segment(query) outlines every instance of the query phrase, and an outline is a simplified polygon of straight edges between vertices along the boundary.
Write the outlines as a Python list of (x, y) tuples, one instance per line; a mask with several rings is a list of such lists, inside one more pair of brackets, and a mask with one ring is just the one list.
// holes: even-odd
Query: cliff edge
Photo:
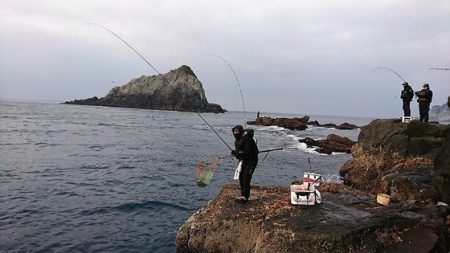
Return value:
[(340, 174), (344, 178), (344, 183), (355, 188), (373, 193), (380, 192), (390, 194), (392, 198), (401, 201), (413, 199), (420, 200), (428, 200), (450, 202), (450, 125), (431, 124), (414, 120), (410, 124), (402, 123), (396, 119), (376, 120), (361, 129), (358, 139), (358, 143), (352, 147), (352, 158), (341, 167)]
[[(376, 120), (362, 128), (357, 144), (352, 149), (353, 158), (340, 169), (346, 184), (328, 183), (322, 184), (319, 188), (322, 194), (322, 203), (311, 206), (295, 206), (290, 204), (290, 193), (288, 187), (268, 186), (253, 186), (251, 190), (251, 198), (247, 204), (235, 203), (234, 198), (240, 193), (237, 185), (225, 185), (214, 200), (208, 202), (188, 219), (179, 229), (176, 240), (176, 252), (448, 252), (450, 248), (449, 229), (450, 216), (448, 207), (437, 201), (448, 201), (450, 158), (450, 127), (422, 122), (402, 123), (398, 120)], [(385, 207), (376, 203), (376, 193), (389, 193), (393, 200)]]
[(134, 79), (122, 86), (117, 86), (110, 90), (108, 94), (102, 98), (93, 97), (91, 98), (64, 102), (67, 104), (92, 105), (99, 106), (127, 107), (165, 110), (207, 112), (222, 113), (226, 111), (219, 105), (208, 102), (202, 84), (197, 78), (193, 71), (188, 66), (184, 65), (179, 68), (162, 75), (144, 76)]

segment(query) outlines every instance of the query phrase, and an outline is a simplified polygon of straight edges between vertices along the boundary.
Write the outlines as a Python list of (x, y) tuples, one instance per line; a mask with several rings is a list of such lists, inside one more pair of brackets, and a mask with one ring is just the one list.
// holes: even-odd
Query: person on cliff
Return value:
[(414, 96), (414, 92), (411, 86), (406, 82), (404, 82), (403, 85), (403, 89), (401, 92), (401, 98), (403, 101), (403, 106), (404, 116), (411, 116), (410, 103), (412, 100)]
[(250, 196), (250, 183), (255, 169), (258, 163), (258, 155), (259, 151), (255, 140), (253, 137), (255, 132), (251, 129), (247, 129), (244, 133), (244, 128), (240, 125), (236, 125), (236, 126), (232, 128), (232, 132), (235, 138), (235, 150), (232, 150), (230, 153), (242, 162), (241, 166), (241, 170), (239, 174), (240, 191), (241, 191), (240, 195), (235, 201), (243, 203), (247, 203)]
[(416, 96), (418, 97), (417, 101), (419, 105), (420, 122), (421, 121), (428, 122), (430, 106), (432, 99), (433, 94), (429, 87), (429, 83), (425, 83), (422, 87), (422, 90), (420, 91), (415, 92)]

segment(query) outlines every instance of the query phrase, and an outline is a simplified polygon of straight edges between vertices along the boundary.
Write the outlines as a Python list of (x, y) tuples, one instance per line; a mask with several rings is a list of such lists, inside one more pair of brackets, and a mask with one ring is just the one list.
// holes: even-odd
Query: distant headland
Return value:
[(106, 96), (101, 98), (95, 97), (63, 102), (67, 104), (122, 107), (182, 111), (223, 113), (226, 112), (220, 105), (208, 102), (202, 84), (196, 76), (189, 66), (183, 65), (177, 69), (169, 71), (168, 73), (160, 75), (144, 76), (131, 80), (127, 84), (112, 88)]

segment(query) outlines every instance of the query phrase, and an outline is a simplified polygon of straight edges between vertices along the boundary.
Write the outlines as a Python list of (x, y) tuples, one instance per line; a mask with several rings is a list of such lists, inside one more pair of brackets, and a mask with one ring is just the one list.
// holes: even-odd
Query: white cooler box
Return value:
[(323, 181), (323, 179), (321, 175), (319, 174), (308, 172), (304, 172), (303, 182), (306, 183), (311, 183), (316, 187), (320, 186), (320, 185)]
[(321, 202), (321, 196), (319, 191), (315, 189), (314, 185), (310, 183), (304, 182), (302, 183), (295, 183), (291, 184), (290, 188), (291, 194), (291, 204), (296, 205), (314, 205)]
[(413, 117), (407, 116), (402, 116), (401, 119), (403, 123), (410, 123), (413, 119)]

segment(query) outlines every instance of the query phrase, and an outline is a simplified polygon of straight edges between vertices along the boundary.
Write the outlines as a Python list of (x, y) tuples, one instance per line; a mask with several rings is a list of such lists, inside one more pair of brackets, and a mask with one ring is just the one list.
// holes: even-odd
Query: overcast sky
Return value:
[[(382, 117), (396, 117), (402, 115), (400, 95), (403, 80), (386, 69), (373, 70), (381, 65), (393, 69), (417, 90), (427, 81), (434, 93), (433, 105), (443, 105), (450, 94), (450, 71), (430, 70), (430, 68), (450, 68), (450, 0), (380, 0), (372, 1), (350, 0), (286, 0), (280, 1), (244, 0), (162, 0), (158, 1), (116, 0), (36, 0), (32, 1), (0, 0), (0, 97), (63, 101), (105, 95), (113, 86), (122, 85), (139, 76), (158, 74), (119, 40), (104, 30), (84, 23), (92, 22), (105, 26), (123, 38), (145, 57), (161, 74), (185, 64), (189, 65), (203, 84), (209, 102), (217, 103), (229, 110), (242, 110), (242, 104), (236, 79), (225, 62), (206, 53), (216, 54), (227, 60), (239, 79), (247, 111), (276, 112), (306, 114)], [(411, 105), (414, 116), (419, 116), (415, 100)]]

